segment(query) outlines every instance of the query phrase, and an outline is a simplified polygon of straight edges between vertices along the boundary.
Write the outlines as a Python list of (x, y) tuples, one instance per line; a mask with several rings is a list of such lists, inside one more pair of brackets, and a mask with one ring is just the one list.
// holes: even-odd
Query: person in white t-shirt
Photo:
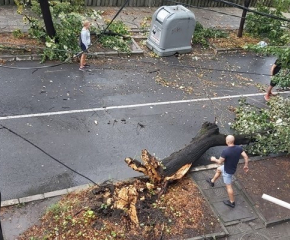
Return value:
[(87, 20), (86, 19), (83, 23), (83, 27), (81, 31), (80, 38), (80, 45), (82, 52), (80, 59), (80, 65), (79, 70), (83, 72), (85, 67), (89, 67), (89, 64), (86, 63), (86, 53), (88, 48), (91, 43), (90, 34), (89, 27), (90, 29), (90, 22)]

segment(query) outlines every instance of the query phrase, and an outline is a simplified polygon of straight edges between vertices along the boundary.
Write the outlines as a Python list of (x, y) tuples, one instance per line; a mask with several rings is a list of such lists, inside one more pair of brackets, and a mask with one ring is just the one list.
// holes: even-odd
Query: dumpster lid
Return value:
[(164, 19), (171, 13), (167, 11), (168, 10), (162, 9), (158, 12), (156, 19), (157, 18), (158, 21), (162, 23), (163, 23)]

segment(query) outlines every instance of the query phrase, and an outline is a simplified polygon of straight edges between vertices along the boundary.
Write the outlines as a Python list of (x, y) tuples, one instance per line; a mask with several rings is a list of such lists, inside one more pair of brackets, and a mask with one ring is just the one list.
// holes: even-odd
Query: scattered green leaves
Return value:
[(290, 152), (290, 99), (278, 96), (270, 99), (269, 103), (267, 108), (259, 108), (255, 106), (248, 104), (245, 99), (240, 100), (240, 104), (236, 111), (236, 120), (232, 126), (232, 128), (240, 134), (252, 135), (256, 142), (248, 146), (248, 151), (253, 154), (262, 155), (267, 155), (271, 153)]
[(131, 51), (130, 46), (131, 42), (131, 38), (126, 39), (122, 36), (128, 36), (129, 32), (125, 24), (121, 21), (115, 21), (110, 24), (110, 25), (106, 32), (108, 34), (104, 34), (100, 35), (99, 40), (102, 45), (102, 46), (116, 50), (116, 51), (130, 53)]

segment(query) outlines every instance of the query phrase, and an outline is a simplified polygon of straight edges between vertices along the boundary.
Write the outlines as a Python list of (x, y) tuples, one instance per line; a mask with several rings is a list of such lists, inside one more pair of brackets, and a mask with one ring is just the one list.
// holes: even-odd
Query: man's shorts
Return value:
[(82, 42), (80, 46), (82, 48), (80, 49), (84, 52), (87, 52), (87, 48), (86, 47)]
[(274, 87), (278, 84), (273, 82), (273, 81), (270, 81), (270, 86)]
[(224, 167), (224, 165), (223, 165), (218, 168), (222, 173), (224, 183), (228, 185), (232, 183), (232, 180), (233, 174), (229, 174), (225, 172)]

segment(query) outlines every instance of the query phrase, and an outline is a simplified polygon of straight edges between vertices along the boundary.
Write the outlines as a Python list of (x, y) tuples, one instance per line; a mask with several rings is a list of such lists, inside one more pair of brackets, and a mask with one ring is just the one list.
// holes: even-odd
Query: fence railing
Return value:
[[(178, 3), (184, 4), (188, 6), (207, 7), (230, 7), (229, 5), (219, 2), (217, 2), (213, 0), (130, 0), (128, 6), (131, 7), (157, 7), (165, 5), (174, 5)], [(116, 7), (121, 6), (127, 1), (125, 0), (84, 0), (84, 1), (87, 6), (106, 7), (106, 6), (111, 7)], [(255, 7), (257, 3), (258, 2), (264, 3), (262, 4), (266, 6), (271, 6), (273, 1), (274, 0), (251, 0), (251, 4), (250, 5), (251, 7)], [(14, 0), (0, 0), (0, 6), (7, 5), (15, 5)], [(229, 2), (235, 3), (244, 6), (244, 0), (226, 0)], [(73, 0), (59, 0), (62, 1), (66, 1), (73, 2)], [(29, 2), (29, 0), (25, 0), (23, 1)]]
[[(178, 3), (194, 6), (201, 7), (230, 7), (229, 5), (211, 0), (130, 0), (128, 6), (133, 7), (157, 7), (165, 5), (174, 5)], [(125, 0), (86, 0), (85, 2), (87, 6), (121, 6), (127, 1)], [(257, 3), (257, 2), (261, 2), (266, 6), (271, 6), (273, 1), (274, 0), (251, 0), (251, 4), (250, 5), (251, 7), (255, 7)], [(229, 2), (235, 3), (244, 6), (244, 0), (226, 0)]]

